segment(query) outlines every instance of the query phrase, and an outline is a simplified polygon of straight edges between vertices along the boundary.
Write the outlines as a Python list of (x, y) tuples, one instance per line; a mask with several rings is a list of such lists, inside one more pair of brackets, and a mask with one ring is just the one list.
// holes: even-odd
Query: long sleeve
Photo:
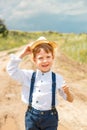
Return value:
[(64, 93), (62, 86), (63, 88), (66, 84), (66, 83), (62, 76), (58, 74), (56, 74), (56, 80), (58, 92), (60, 96), (62, 96), (66, 101), (67, 96), (66, 93)]
[(10, 76), (15, 80), (17, 80), (17, 81), (22, 83), (26, 83), (27, 78), (30, 78), (27, 70), (21, 70), (19, 67), (19, 65), (22, 60), (23, 59), (21, 59), (13, 54), (11, 54), (11, 59), (8, 64), (7, 67), (7, 71)]

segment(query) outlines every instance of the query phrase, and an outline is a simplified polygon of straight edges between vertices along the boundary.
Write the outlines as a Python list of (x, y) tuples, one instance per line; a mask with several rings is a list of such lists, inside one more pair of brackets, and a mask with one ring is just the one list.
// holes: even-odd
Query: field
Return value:
[[(54, 63), (52, 69), (55, 72), (62, 74), (71, 90), (73, 94), (74, 98), (74, 102), (72, 103), (67, 103), (69, 102), (63, 100), (60, 96), (58, 96), (59, 104), (57, 107), (59, 114), (60, 121), (59, 122), (59, 129), (57, 130), (87, 130), (87, 34), (76, 34), (70, 33), (72, 34), (66, 34), (55, 32), (47, 31), (49, 32), (28, 32), (14, 31), (10, 31), (8, 37), (4, 38), (0, 36), (0, 80), (1, 78), (0, 87), (0, 130), (24, 130), (24, 115), (27, 106), (23, 103), (21, 101), (21, 85), (17, 82), (10, 78), (7, 72), (6, 71), (6, 67), (8, 62), (10, 58), (10, 54), (12, 53), (19, 54), (22, 49), (28, 44), (32, 41), (37, 39), (40, 36), (45, 36), (48, 40), (52, 40), (56, 42), (58, 46), (57, 50), (56, 51)], [(36, 68), (35, 67), (32, 61), (31, 57), (27, 56), (20, 65), (21, 68), (32, 69)]]
[(72, 58), (78, 62), (81, 63), (87, 63), (87, 34), (76, 34), (70, 33), (72, 34), (66, 34), (55, 32), (50, 32), (52, 31), (46, 32), (29, 32), (31, 33), (27, 32), (15, 31), (10, 31), (8, 37), (5, 38), (1, 37), (0, 38), (0, 51), (6, 50), (22, 46), (23, 45), (25, 45), (33, 40), (35, 40), (40, 36), (44, 36), (49, 40), (51, 40), (56, 41), (56, 42), (59, 46), (61, 48), (62, 52), (66, 54), (71, 58)]

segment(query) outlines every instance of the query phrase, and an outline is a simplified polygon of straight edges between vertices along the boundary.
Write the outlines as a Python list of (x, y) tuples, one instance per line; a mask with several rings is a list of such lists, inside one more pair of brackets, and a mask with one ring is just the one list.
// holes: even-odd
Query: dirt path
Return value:
[[(14, 120), (15, 119), (13, 119), (9, 117), (6, 121), (5, 125), (2, 126), (1, 130), (17, 130), (17, 126)], [(61, 125), (60, 125), (58, 130), (70, 130), (65, 127)]]

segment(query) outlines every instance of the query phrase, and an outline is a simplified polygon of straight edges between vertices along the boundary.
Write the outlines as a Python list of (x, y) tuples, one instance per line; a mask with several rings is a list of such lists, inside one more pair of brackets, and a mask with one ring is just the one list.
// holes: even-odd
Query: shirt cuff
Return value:
[(68, 84), (64, 81), (66, 80), (64, 80), (61, 86), (63, 87), (67, 85)]
[(17, 61), (21, 62), (23, 60), (14, 54), (11, 54), (10, 57), (12, 61)]

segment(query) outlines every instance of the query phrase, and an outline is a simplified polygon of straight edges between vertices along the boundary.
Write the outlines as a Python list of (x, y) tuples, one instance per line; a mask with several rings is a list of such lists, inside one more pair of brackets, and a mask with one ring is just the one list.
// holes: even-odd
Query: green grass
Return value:
[(31, 41), (35, 40), (40, 36), (45, 36), (48, 40), (52, 40), (57, 42), (59, 44), (60, 48), (65, 54), (66, 55), (80, 63), (87, 63), (87, 34), (75, 34), (73, 33), (67, 34), (55, 32), (50, 31), (46, 32), (28, 32), (14, 31), (10, 31), (8, 36), (5, 38), (4, 38), (0, 36), (0, 51), (6, 50), (22, 46), (22, 45), (26, 45), (27, 44)]
[(72, 34), (74, 35), (69, 35), (65, 38), (64, 42), (61, 47), (63, 52), (67, 54), (68, 56), (81, 63), (87, 63), (87, 34), (82, 34), (76, 35)]

